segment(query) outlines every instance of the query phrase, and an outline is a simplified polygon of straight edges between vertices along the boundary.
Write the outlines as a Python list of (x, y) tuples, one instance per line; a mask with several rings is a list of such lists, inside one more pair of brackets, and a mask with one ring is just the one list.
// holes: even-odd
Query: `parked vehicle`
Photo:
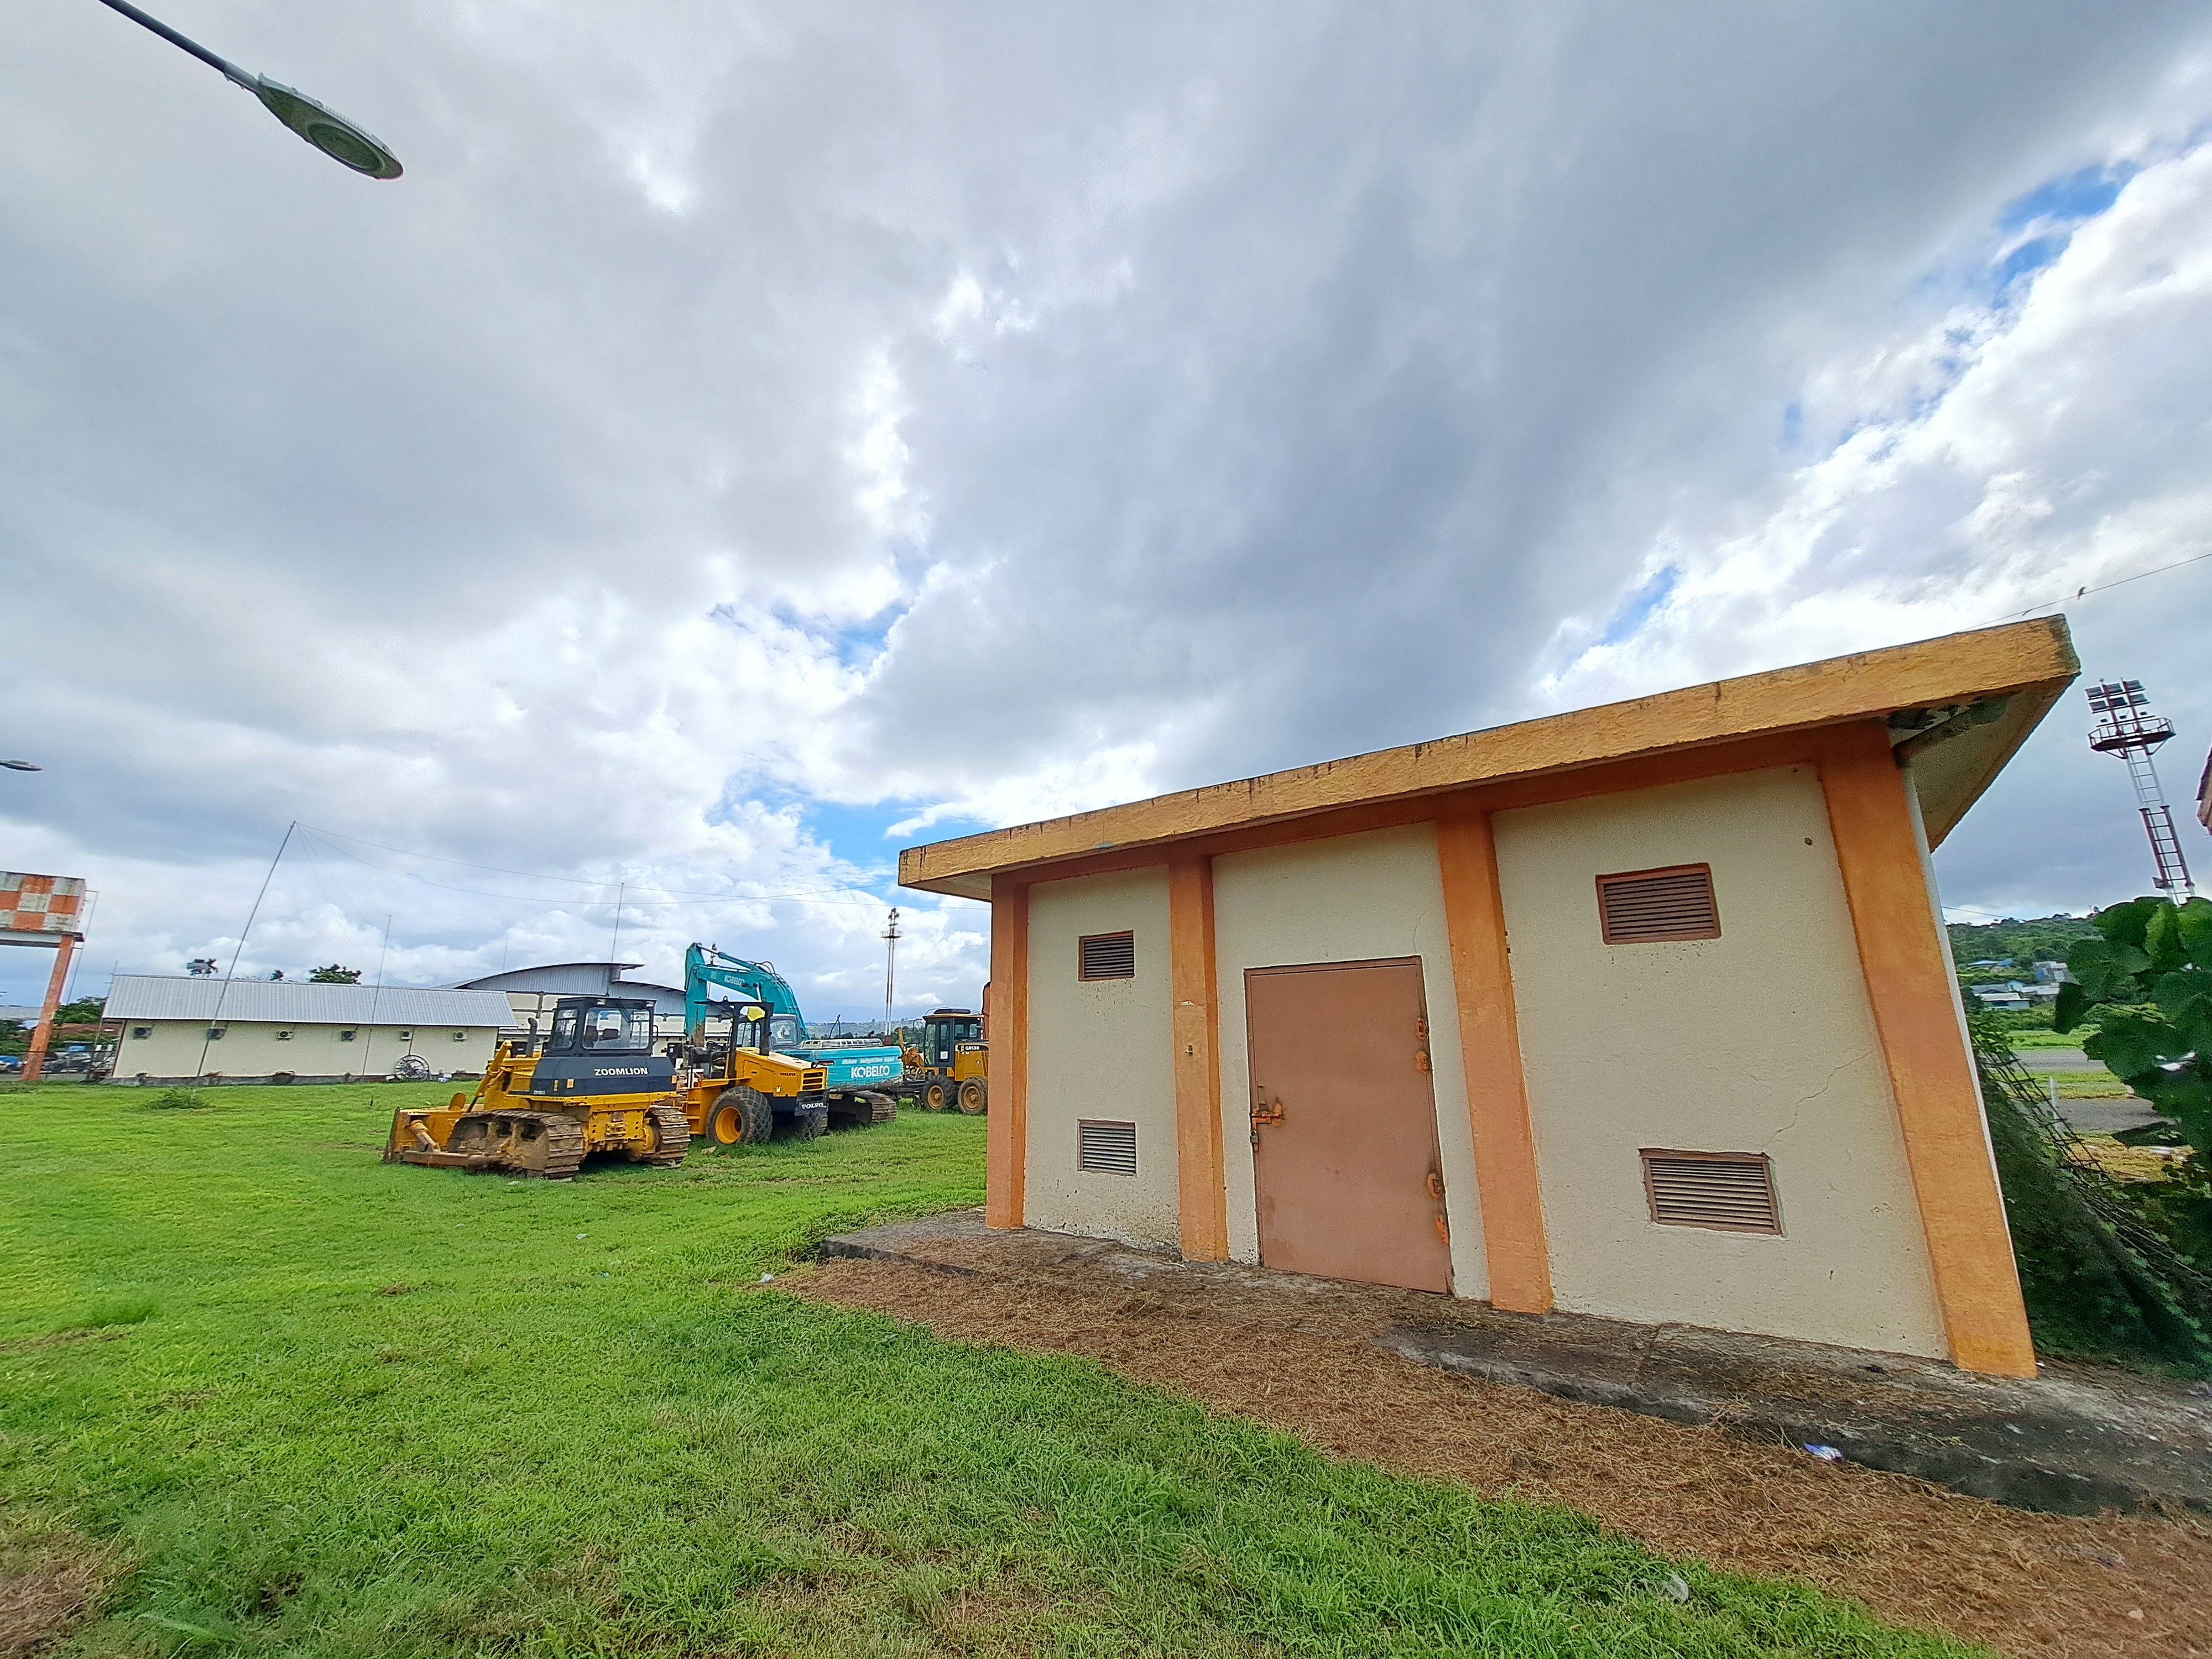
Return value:
[[(687, 950), (685, 959), (686, 1042), (697, 1044), (718, 1007), (735, 1015), (758, 1009), (758, 1016), (743, 1023), (762, 1028), (755, 1042), (763, 1051), (820, 1067), (825, 1077), (824, 1106), (834, 1127), (863, 1127), (894, 1117), (904, 1068), (899, 1048), (866, 1039), (822, 1039), (812, 1036), (794, 990), (770, 963), (736, 958), (695, 941)], [(717, 1001), (711, 994), (718, 988), (736, 992), (740, 1000), (733, 1005)]]

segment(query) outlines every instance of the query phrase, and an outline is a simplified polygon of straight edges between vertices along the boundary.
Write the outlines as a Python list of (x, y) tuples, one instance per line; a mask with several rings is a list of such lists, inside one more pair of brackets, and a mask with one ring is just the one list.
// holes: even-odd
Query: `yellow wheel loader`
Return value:
[(969, 1115), (982, 1115), (988, 1112), (988, 1044), (983, 1039), (983, 1019), (966, 1009), (939, 1008), (924, 1018), (923, 1045), (903, 1049), (905, 1079), (902, 1086), (925, 1110), (941, 1111), (954, 1108)]
[(823, 1071), (781, 1056), (750, 1052), (735, 1042), (675, 1056), (655, 1053), (651, 1001), (603, 997), (559, 999), (550, 1037), (520, 1045), (501, 1044), (471, 1097), (457, 1094), (445, 1109), (402, 1109), (395, 1113), (384, 1160), (566, 1180), (593, 1153), (614, 1154), (667, 1168), (682, 1163), (695, 1134), (723, 1149), (763, 1141), (780, 1132), (804, 1139), (820, 1133), (826, 1122)]

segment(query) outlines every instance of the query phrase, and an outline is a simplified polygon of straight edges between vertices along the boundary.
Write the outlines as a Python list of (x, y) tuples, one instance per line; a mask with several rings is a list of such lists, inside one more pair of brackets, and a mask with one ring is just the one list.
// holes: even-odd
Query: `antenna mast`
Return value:
[(890, 911), (887, 928), (882, 936), (886, 940), (886, 992), (884, 1027), (887, 1037), (892, 1028), (892, 1012), (895, 987), (895, 963), (896, 942), (902, 935), (899, 926), (899, 910), (893, 907)]
[(2193, 894), (2193, 886), (2170, 809), (2164, 799), (2152, 760), (2153, 752), (2175, 735), (2172, 722), (2152, 714), (2141, 681), (2128, 680), (2093, 685), (2086, 692), (2097, 723), (2087, 738), (2092, 749), (2100, 753), (2119, 753), (2127, 763), (2138, 806), (2154, 854), (2156, 887), (2179, 903)]

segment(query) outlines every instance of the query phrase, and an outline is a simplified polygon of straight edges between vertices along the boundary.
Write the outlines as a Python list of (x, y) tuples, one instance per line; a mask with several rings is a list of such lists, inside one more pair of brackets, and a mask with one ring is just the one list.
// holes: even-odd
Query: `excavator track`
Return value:
[(872, 1127), (893, 1121), (897, 1114), (897, 1102), (892, 1096), (880, 1091), (860, 1091), (830, 1097), (827, 1103), (830, 1128), (842, 1130)]
[(659, 1102), (650, 1108), (648, 1115), (654, 1129), (656, 1151), (639, 1160), (655, 1167), (672, 1168), (682, 1164), (689, 1150), (690, 1133), (688, 1118), (682, 1106), (671, 1100)]
[(558, 1113), (499, 1110), (467, 1113), (457, 1120), (441, 1154), (411, 1157), (403, 1152), (403, 1159), (560, 1180), (572, 1178), (581, 1166), (586, 1148), (582, 1125)]

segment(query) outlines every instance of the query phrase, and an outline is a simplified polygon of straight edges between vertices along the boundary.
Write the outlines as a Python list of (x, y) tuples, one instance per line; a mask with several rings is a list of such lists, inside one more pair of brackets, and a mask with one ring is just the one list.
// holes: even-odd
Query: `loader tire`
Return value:
[(986, 1115), (988, 1108), (987, 1091), (984, 1080), (971, 1078), (963, 1080), (957, 1086), (957, 1099), (959, 1111), (964, 1115)]
[(649, 1109), (647, 1115), (655, 1134), (653, 1150), (639, 1155), (637, 1160), (656, 1167), (671, 1168), (682, 1164), (688, 1152), (690, 1142), (688, 1119), (681, 1106), (672, 1101), (659, 1102)]
[(951, 1103), (951, 1091), (947, 1084), (940, 1079), (933, 1079), (924, 1083), (919, 1092), (919, 1101), (923, 1109), (933, 1112), (945, 1112)]
[(721, 1092), (706, 1110), (705, 1136), (717, 1151), (727, 1152), (766, 1142), (775, 1131), (773, 1101), (746, 1085), (735, 1085)]

